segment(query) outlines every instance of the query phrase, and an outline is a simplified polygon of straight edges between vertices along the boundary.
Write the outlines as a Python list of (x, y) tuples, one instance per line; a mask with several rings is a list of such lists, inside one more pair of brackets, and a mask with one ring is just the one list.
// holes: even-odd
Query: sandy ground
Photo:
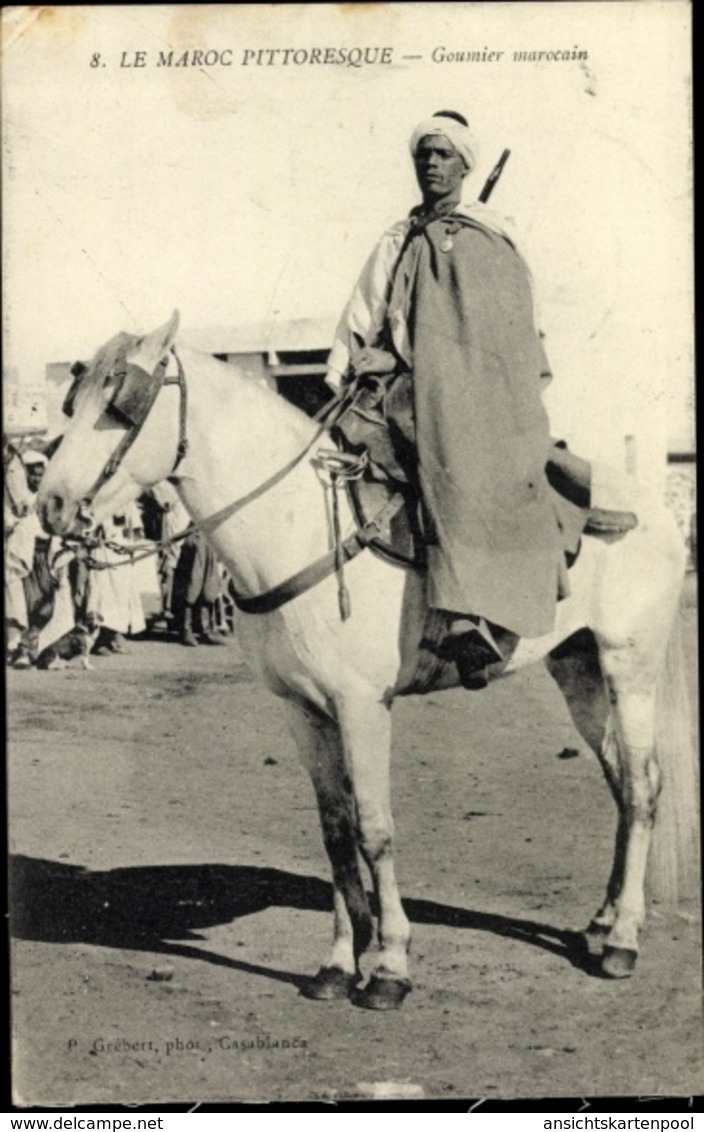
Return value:
[[(702, 1092), (701, 921), (698, 898), (672, 911), (651, 907), (637, 975), (626, 983), (596, 978), (577, 953), (573, 931), (585, 925), (600, 902), (610, 862), (614, 813), (595, 760), (576, 735), (559, 694), (540, 666), (479, 693), (453, 692), (400, 702), (395, 708), (394, 799), (400, 884), (414, 933), (412, 964), (415, 988), (399, 1013), (377, 1014), (340, 1002), (315, 1004), (298, 995), (300, 983), (324, 959), (331, 927), (328, 873), (311, 789), (274, 702), (251, 678), (234, 640), (227, 648), (184, 649), (176, 643), (132, 641), (129, 655), (95, 659), (93, 671), (8, 673), (15, 1103), (57, 1105), (233, 1100), (303, 1100), (396, 1095), (433, 1098), (685, 1095)], [(691, 679), (694, 688), (696, 611), (690, 599), (686, 612)]]

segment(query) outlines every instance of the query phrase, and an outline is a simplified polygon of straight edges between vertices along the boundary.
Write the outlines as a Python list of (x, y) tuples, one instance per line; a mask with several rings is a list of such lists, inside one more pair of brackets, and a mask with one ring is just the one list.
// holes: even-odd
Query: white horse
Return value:
[[(172, 353), (179, 321), (176, 313), (168, 324), (145, 337), (120, 334), (98, 352), (75, 389), (72, 421), (46, 471), (39, 495), (40, 514), (48, 531), (64, 534), (115, 509), (150, 486), (170, 476), (193, 520), (202, 523), (241, 596), (252, 599), (300, 571), (331, 548), (329, 490), (313, 457), (321, 444), (330, 447), (329, 436), (318, 437), (315, 422), (234, 367), (181, 345)], [(416, 652), (425, 616), (423, 573), (389, 564), (366, 549), (345, 566), (352, 616), (341, 619), (336, 578), (331, 574), (272, 612), (240, 614), (236, 630), (246, 655), (267, 686), (283, 701), (301, 756), (314, 784), (333, 879), (334, 933), (331, 954), (304, 991), (313, 998), (351, 997), (357, 1004), (381, 1010), (398, 1006), (411, 986), (408, 970), (409, 926), (396, 884), (390, 791), (391, 702), (402, 668)], [(586, 537), (571, 575), (571, 596), (557, 604), (555, 630), (546, 639), (520, 642), (508, 670), (543, 658), (563, 692), (577, 727), (599, 758), (618, 810), (614, 860), (605, 899), (584, 934), (605, 975), (625, 978), (634, 968), (645, 911), (645, 875), (661, 782), (664, 801), (653, 859), (665, 887), (672, 896), (676, 868), (696, 867), (697, 823), (696, 767), (674, 627), (684, 572), (684, 549), (673, 520), (661, 504), (643, 496), (636, 505), (640, 524), (623, 539), (609, 543)], [(372, 938), (372, 920), (360, 869), (360, 854), (371, 873), (379, 907), (379, 958), (366, 987), (360, 988), (359, 958)], [(342, 522), (352, 522), (343, 500)], [(229, 507), (238, 496), (246, 505)], [(272, 478), (267, 491), (255, 490)]]

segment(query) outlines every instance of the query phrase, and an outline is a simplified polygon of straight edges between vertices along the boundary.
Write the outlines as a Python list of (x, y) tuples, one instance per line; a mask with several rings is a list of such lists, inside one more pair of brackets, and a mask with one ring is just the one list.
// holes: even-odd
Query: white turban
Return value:
[(472, 170), (476, 164), (477, 145), (470, 128), (461, 123), (453, 118), (437, 115), (423, 121), (415, 129), (410, 140), (410, 150), (414, 159), (421, 138), (431, 135), (442, 135), (447, 138), (459, 154), (468, 170)]

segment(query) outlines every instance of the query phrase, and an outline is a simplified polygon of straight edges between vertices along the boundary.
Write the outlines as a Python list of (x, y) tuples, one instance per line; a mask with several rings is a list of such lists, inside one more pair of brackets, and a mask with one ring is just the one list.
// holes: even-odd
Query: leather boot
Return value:
[(187, 604), (184, 609), (183, 620), (183, 625), (181, 637), (181, 642), (184, 646), (195, 647), (199, 644), (193, 629), (193, 607)]
[(445, 639), (439, 647), (439, 654), (444, 658), (455, 662), (462, 685), (467, 689), (476, 690), (486, 687), (489, 680), (488, 667), (504, 660), (504, 655), (499, 647), (487, 622), (482, 618), (461, 618), (454, 620)]

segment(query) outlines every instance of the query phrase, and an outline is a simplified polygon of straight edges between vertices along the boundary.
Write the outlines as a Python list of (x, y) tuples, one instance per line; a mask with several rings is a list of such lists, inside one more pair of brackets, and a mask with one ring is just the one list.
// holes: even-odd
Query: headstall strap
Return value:
[[(187, 436), (187, 387), (184, 368), (175, 347), (171, 347), (171, 352), (175, 359), (178, 371), (177, 376), (166, 376), (163, 380), (163, 385), (178, 384), (179, 388), (179, 437), (175, 461), (170, 474), (173, 475), (177, 468), (188, 452), (189, 444)], [(163, 359), (165, 365), (167, 359)]]
[(164, 355), (151, 374), (132, 363), (127, 363), (122, 371), (115, 369), (113, 375), (121, 380), (110, 407), (127, 427), (125, 434), (92, 487), (81, 503), (82, 508), (88, 508), (103, 484), (115, 474), (126, 454), (139, 435), (162, 387), (167, 384), (178, 384), (180, 396), (179, 409), (179, 438), (173, 472), (185, 456), (188, 448), (186, 433), (187, 421), (187, 393), (184, 369), (174, 347), (170, 351), (175, 357), (178, 369), (177, 375), (172, 378), (165, 377), (169, 354)]

